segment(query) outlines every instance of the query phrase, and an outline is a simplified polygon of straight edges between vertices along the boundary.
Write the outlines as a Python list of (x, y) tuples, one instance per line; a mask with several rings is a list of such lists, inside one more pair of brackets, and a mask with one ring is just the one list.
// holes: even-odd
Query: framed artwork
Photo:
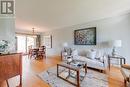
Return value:
[(90, 27), (92, 28), (88, 28), (76, 30), (74, 32), (74, 44), (77, 45), (96, 45), (96, 27)]
[(46, 48), (52, 48), (52, 35), (45, 35), (47, 36), (43, 36), (44, 41), (43, 39), (44, 43), (43, 41), (44, 45), (44, 46), (46, 46)]

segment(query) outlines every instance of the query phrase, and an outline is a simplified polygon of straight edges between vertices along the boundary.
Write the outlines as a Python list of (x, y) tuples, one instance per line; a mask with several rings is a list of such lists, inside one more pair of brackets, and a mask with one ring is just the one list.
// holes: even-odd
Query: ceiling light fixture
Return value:
[(34, 29), (36, 28), (32, 28), (32, 33), (34, 36)]
[(32, 36), (35, 37), (36, 37), (35, 30), (35, 28), (32, 28)]

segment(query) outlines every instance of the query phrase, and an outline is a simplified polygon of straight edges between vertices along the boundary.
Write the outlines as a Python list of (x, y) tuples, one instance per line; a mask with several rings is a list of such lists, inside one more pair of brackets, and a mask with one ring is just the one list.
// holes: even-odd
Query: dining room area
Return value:
[(28, 55), (28, 58), (31, 59), (38, 59), (36, 60), (46, 58), (46, 47), (41, 45), (41, 39), (40, 35), (25, 34), (21, 34), (17, 33), (16, 36), (16, 50), (18, 53), (22, 53), (23, 57), (24, 56)]

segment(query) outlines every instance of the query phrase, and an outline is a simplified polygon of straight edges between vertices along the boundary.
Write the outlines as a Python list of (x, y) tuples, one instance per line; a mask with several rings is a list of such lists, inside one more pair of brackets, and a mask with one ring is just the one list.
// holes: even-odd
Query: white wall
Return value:
[[(120, 48), (118, 48), (118, 53), (123, 56), (126, 57), (127, 61), (127, 63), (130, 63), (130, 32), (130, 14), (124, 14), (126, 15), (122, 15), (110, 18), (94, 21), (87, 23), (76, 25), (68, 27), (61, 29), (54, 30), (52, 31), (46, 32), (42, 35), (52, 35), (52, 49), (47, 49), (47, 54), (50, 55), (60, 55), (60, 52), (62, 48), (62, 44), (65, 42), (68, 42), (70, 47), (78, 49), (80, 52), (84, 50), (87, 50), (92, 48), (101, 49), (108, 53), (110, 53), (111, 49), (107, 47), (107, 44), (105, 47), (105, 42), (113, 40), (122, 40), (122, 47)], [(87, 46), (74, 45), (74, 30), (79, 29), (86, 28), (88, 27), (96, 27), (97, 29), (97, 45), (95, 46)]]
[(14, 18), (0, 18), (0, 40), (5, 40), (9, 41), (9, 42), (11, 46), (10, 47), (10, 51), (14, 52), (15, 50), (15, 22)]

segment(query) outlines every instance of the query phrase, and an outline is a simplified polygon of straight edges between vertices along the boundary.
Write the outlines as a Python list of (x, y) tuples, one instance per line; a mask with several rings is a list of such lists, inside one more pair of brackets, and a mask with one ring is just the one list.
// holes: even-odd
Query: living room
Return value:
[[(13, 6), (12, 13), (7, 13), (11, 11), (1, 9), (0, 20), (0, 60), (0, 87), (15, 87), (19, 85), (21, 87), (130, 87), (130, 52), (129, 54), (130, 49), (129, 45), (130, 41), (129, 37), (130, 27), (130, 0), (99, 0), (98, 2), (94, 0), (88, 0), (84, 1), (78, 0), (74, 1), (66, 0), (59, 0), (53, 1), (41, 0), (37, 1), (33, 0), (20, 0), (15, 1), (11, 0), (13, 2), (0, 2), (3, 3), (9, 3)], [(13, 58), (19, 59), (22, 62), (13, 62)], [(18, 63), (20, 64), (18, 68), (14, 67)], [(12, 72), (18, 69), (17, 74)], [(10, 63), (12, 67), (6, 68)], [(5, 63), (6, 55), (8, 60)], [(1, 72), (6, 72), (2, 74)], [(14, 5), (10, 3), (14, 3)]]

